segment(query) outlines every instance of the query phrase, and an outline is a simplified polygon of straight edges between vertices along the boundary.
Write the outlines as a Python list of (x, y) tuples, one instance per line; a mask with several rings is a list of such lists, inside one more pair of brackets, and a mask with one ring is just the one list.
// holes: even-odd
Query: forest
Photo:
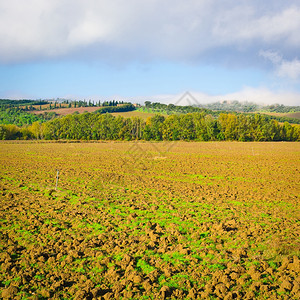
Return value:
[(124, 118), (120, 116), (116, 117), (108, 113), (93, 113), (75, 114), (53, 119), (43, 123), (37, 121), (29, 125), (21, 127), (14, 124), (4, 124), (0, 125), (0, 139), (4, 140), (23, 139), (68, 140), (120, 140), (175, 141), (179, 140), (190, 141), (221, 141), (225, 140), (236, 141), (300, 141), (300, 125), (292, 125), (287, 122), (281, 124), (277, 121), (268, 119), (264, 116), (259, 114), (242, 114), (222, 113), (216, 118), (211, 115), (204, 112), (195, 112), (197, 113), (175, 114), (164, 116), (158, 114), (145, 120), (137, 117), (128, 118)]

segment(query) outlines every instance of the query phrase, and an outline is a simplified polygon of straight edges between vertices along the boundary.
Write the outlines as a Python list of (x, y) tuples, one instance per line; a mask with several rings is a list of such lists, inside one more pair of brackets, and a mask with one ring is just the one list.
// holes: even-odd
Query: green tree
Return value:
[(158, 140), (162, 140), (163, 128), (163, 124), (165, 120), (165, 117), (161, 115), (156, 115), (150, 119), (149, 118), (147, 126), (148, 125), (150, 129), (150, 139), (160, 141)]
[(145, 105), (147, 108), (150, 107), (151, 103), (150, 101), (145, 101)]
[(221, 115), (220, 113), (219, 119), (218, 119), (220, 123), (222, 131), (226, 140), (237, 140), (238, 138), (238, 119), (236, 115), (230, 114), (226, 114), (222, 113)]

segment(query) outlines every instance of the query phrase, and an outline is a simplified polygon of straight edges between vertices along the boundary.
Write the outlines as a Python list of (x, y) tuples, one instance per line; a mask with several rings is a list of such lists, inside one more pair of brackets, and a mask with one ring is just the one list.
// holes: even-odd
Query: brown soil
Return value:
[[(278, 299), (300, 299), (299, 218), (299, 143), (139, 143), (137, 148), (133, 143), (121, 142), (95, 143), (7, 143), (1, 143), (0, 152), (0, 296), (4, 299)], [(60, 170), (58, 189), (55, 190), (56, 169)]]

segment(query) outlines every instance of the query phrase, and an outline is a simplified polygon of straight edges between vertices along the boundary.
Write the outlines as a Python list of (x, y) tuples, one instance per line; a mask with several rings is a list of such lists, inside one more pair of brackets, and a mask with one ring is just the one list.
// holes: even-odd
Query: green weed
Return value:
[(143, 273), (148, 274), (153, 271), (155, 270), (155, 268), (147, 263), (145, 260), (141, 259), (139, 259), (137, 263), (137, 268), (143, 272)]

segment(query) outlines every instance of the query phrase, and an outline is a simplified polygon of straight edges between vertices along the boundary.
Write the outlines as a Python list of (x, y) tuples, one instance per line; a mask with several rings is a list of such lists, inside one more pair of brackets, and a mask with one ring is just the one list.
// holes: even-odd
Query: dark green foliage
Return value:
[(272, 120), (270, 119), (277, 120), (279, 122), (288, 122), (294, 124), (300, 124), (300, 119), (292, 118), (284, 116), (276, 116), (268, 115), (264, 115), (264, 117), (268, 120)]
[(9, 108), (1, 110), (0, 111), (0, 124), (13, 124), (19, 126), (27, 125), (32, 124), (32, 123), (37, 121), (42, 122), (53, 119), (56, 115), (54, 112), (50, 113), (45, 112), (44, 114), (37, 115), (29, 113), (17, 107), (11, 107), (13, 108)]
[[(101, 114), (105, 113), (120, 112), (124, 112), (131, 111), (135, 110), (135, 107), (131, 104), (124, 104), (120, 106), (116, 106), (118, 105), (113, 101), (113, 102), (104, 103), (102, 107), (98, 110), (94, 112), (97, 113), (101, 113)], [(104, 106), (107, 105), (109, 106)]]
[(260, 106), (254, 103), (250, 102), (246, 102), (242, 103), (238, 101), (225, 101), (221, 102), (217, 102), (204, 105), (202, 106), (204, 107), (211, 110), (239, 112), (254, 112), (259, 110), (260, 108)]
[(214, 112), (203, 107), (193, 106), (181, 106), (172, 104), (166, 105), (168, 104), (163, 104), (156, 102), (157, 103), (152, 103), (149, 101), (145, 101), (145, 108), (154, 112), (169, 114), (179, 114), (177, 113), (183, 114), (188, 113), (203, 112), (211, 114), (215, 116), (219, 114), (218, 112)]
[(27, 105), (25, 106), (35, 105), (39, 105), (48, 104), (49, 102), (45, 100), (16, 100), (4, 99), (0, 99), (0, 107), (11, 108), (11, 107), (22, 106)]

